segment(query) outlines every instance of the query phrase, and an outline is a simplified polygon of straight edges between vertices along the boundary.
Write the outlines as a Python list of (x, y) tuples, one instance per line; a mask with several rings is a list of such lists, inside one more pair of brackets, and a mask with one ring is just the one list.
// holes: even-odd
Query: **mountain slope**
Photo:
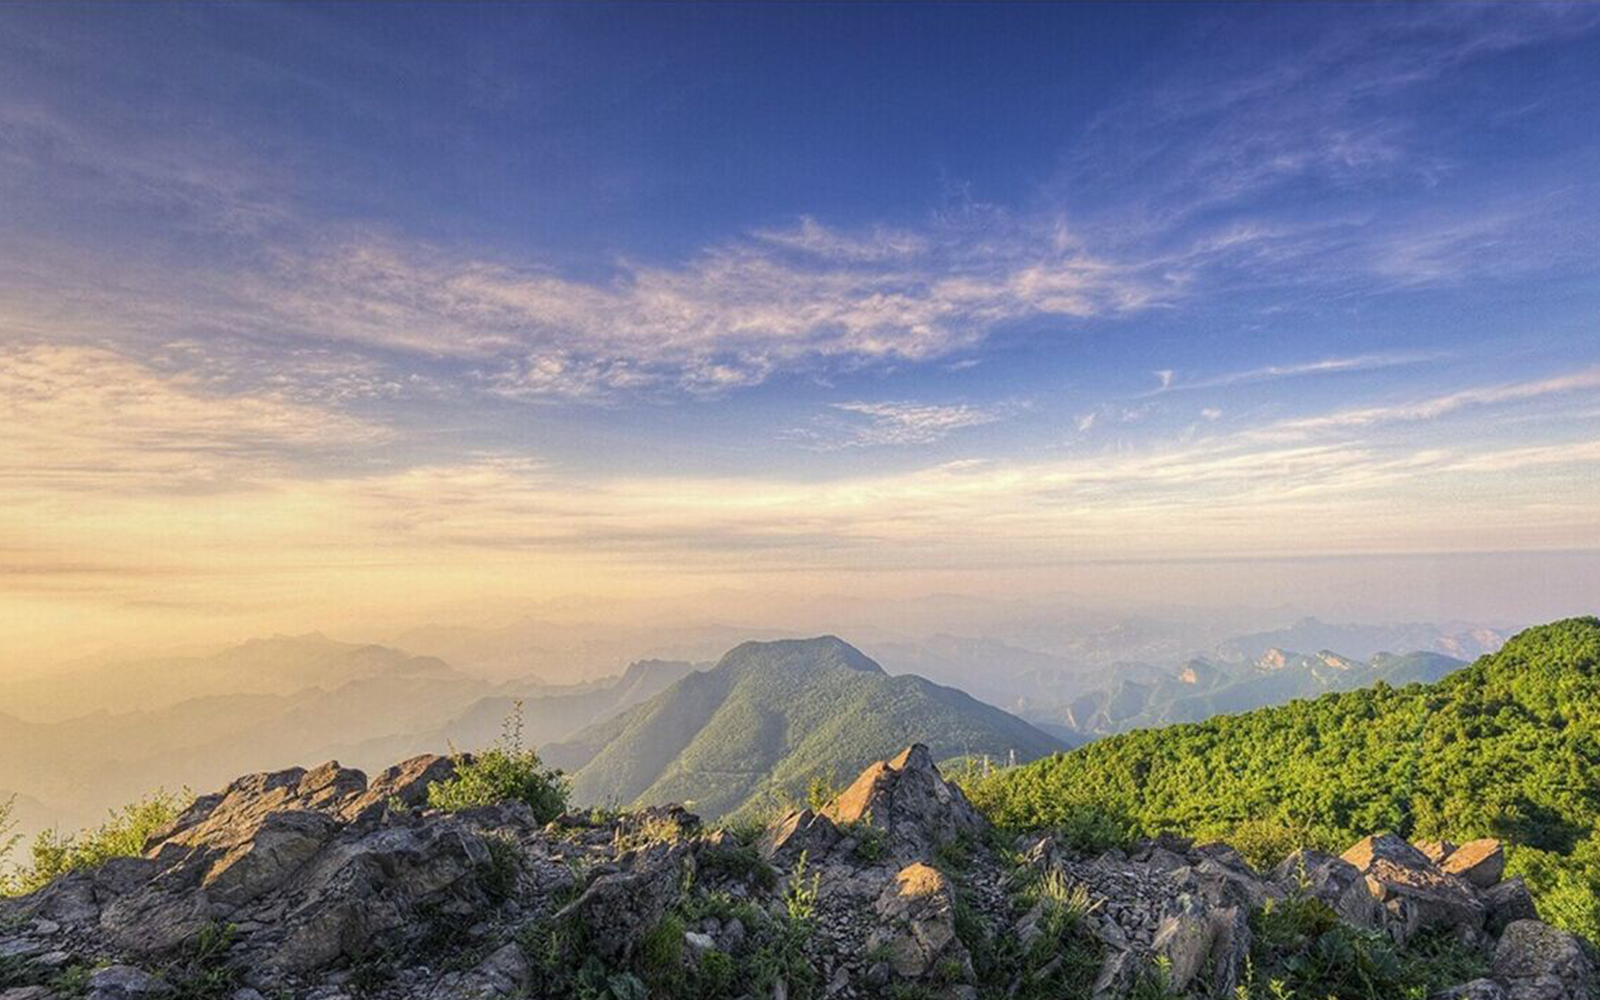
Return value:
[[(1592, 937), (1600, 937), (1600, 651), (1600, 620), (1582, 617), (1526, 630), (1500, 650), (1434, 684), (1397, 689), (1384, 685), (1197, 723), (1126, 733), (998, 776), (980, 789), (979, 798), (1002, 821), (1019, 825), (1075, 824), (1092, 815), (1141, 831), (1177, 830), (1200, 836), (1275, 836), (1274, 829), (1335, 847), (1359, 831), (1390, 829), (1416, 839), (1500, 836), (1514, 843), (1513, 866), (1527, 873), (1547, 917)], [(1420, 667), (1391, 664), (1401, 675)]]
[(1013, 749), (1022, 761), (1062, 749), (1063, 744), (1019, 719), (960, 692), (911, 675), (889, 677), (874, 661), (835, 637), (746, 643), (727, 653), (713, 670), (691, 675), (632, 710), (582, 732), (566, 743), (542, 748), (546, 761), (573, 771), (573, 792), (576, 802), (653, 803), (671, 801), (688, 802), (705, 816), (719, 816), (740, 810), (773, 787), (797, 794), (813, 775), (841, 779), (910, 742), (925, 741), (938, 757), (986, 753), (1003, 760)]

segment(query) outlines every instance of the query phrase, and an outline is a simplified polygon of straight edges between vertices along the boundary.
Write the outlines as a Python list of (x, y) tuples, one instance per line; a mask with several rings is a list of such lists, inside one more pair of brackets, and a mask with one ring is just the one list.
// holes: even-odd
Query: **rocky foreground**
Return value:
[(1302, 851), (1270, 873), (1255, 872), (1230, 846), (1165, 838), (1088, 858), (1045, 834), (1003, 842), (955, 786), (943, 780), (924, 746), (915, 747), (873, 767), (820, 812), (797, 810), (755, 837), (707, 830), (680, 808), (565, 817), (541, 826), (520, 802), (449, 814), (426, 810), (427, 787), (454, 774), (449, 758), (417, 757), (372, 779), (335, 764), (249, 776), (198, 800), (138, 856), (65, 876), (33, 895), (0, 903), (0, 1000), (172, 998), (400, 998), (583, 997), (641, 1000), (646, 997), (1264, 997), (1274, 995), (1253, 977), (1252, 940), (1263, 914), (1318, 899), (1318, 912), (1392, 942), (1441, 939), (1480, 959), (1483, 976), (1433, 995), (1468, 1000), (1589, 1000), (1597, 978), (1582, 942), (1541, 922), (1520, 880), (1502, 880), (1505, 856), (1498, 842), (1413, 845), (1393, 836), (1369, 837), (1339, 857)]

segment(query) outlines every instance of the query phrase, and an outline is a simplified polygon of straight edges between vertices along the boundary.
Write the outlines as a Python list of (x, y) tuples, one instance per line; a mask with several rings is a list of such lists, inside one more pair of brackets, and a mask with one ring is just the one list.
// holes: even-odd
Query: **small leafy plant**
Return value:
[(519, 801), (528, 805), (538, 822), (546, 823), (560, 816), (567, 808), (568, 785), (560, 769), (546, 769), (537, 753), (524, 743), (523, 706), (519, 699), (505, 721), (500, 739), (491, 748), (471, 757), (458, 755), (456, 776), (429, 787), (428, 801), (431, 807), (448, 812), (456, 812), (511, 801)]

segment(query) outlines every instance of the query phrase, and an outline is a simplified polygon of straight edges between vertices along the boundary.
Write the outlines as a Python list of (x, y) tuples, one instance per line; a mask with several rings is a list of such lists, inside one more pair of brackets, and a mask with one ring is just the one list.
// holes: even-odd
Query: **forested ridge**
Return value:
[(1511, 870), (1526, 877), (1547, 920), (1600, 941), (1600, 620), (1586, 616), (1532, 628), (1514, 637), (1503, 649), (1432, 685), (1377, 686), (1201, 722), (1127, 733), (998, 774), (974, 790), (980, 804), (995, 820), (1017, 827), (1060, 826), (1104, 837), (1174, 832), (1226, 839), (1265, 861), (1307, 843), (1337, 851), (1364, 834), (1387, 829), (1414, 840), (1500, 837), (1512, 845)]

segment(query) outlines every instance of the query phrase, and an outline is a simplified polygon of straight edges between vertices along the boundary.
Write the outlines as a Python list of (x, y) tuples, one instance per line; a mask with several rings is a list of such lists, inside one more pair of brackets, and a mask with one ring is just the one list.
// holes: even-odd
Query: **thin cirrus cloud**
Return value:
[(941, 243), (922, 236), (835, 232), (807, 220), (792, 231), (768, 231), (706, 251), (683, 265), (665, 266), (620, 261), (609, 281), (582, 281), (539, 269), (445, 256), (393, 245), (365, 244), (307, 258), (282, 253), (272, 274), (244, 281), (240, 292), (255, 313), (306, 336), (473, 361), (484, 364), (489, 388), (508, 397), (600, 398), (628, 391), (666, 390), (708, 395), (763, 382), (775, 371), (832, 363), (846, 366), (937, 360), (980, 343), (998, 324), (1033, 316), (1100, 317), (1149, 308), (1178, 294), (1173, 276), (1103, 259), (1060, 231), (1013, 225), (973, 242), (970, 234), (951, 234)]
[(810, 426), (791, 432), (790, 436), (808, 446), (820, 450), (883, 446), (926, 445), (936, 443), (963, 429), (995, 423), (1004, 417), (1003, 409), (965, 404), (949, 405), (902, 401), (880, 402), (853, 401), (831, 404), (831, 409), (846, 417), (821, 417)]
[(1433, 420), (1465, 409), (1534, 400), (1544, 397), (1583, 393), (1600, 390), (1600, 367), (1588, 367), (1580, 370), (1544, 378), (1468, 388), (1415, 400), (1376, 406), (1346, 408), (1327, 414), (1283, 421), (1265, 429), (1264, 433), (1297, 433), (1357, 429), (1391, 423)]
[(1420, 364), (1436, 360), (1444, 356), (1438, 353), (1401, 353), (1397, 354), (1367, 354), (1354, 356), (1326, 358), (1315, 361), (1290, 364), (1271, 365), (1180, 381), (1171, 370), (1155, 372), (1161, 382), (1160, 387), (1147, 395), (1154, 395), (1164, 392), (1236, 386), (1282, 379), (1363, 371)]
[(68, 345), (27, 344), (0, 350), (0, 423), (8, 429), (0, 443), (0, 470), (14, 487), (48, 491), (121, 490), (164, 493), (236, 487), (240, 479), (265, 473), (288, 474), (320, 455), (367, 448), (392, 440), (389, 428), (270, 392), (249, 393), (221, 392), (193, 373), (164, 374), (109, 349)]

